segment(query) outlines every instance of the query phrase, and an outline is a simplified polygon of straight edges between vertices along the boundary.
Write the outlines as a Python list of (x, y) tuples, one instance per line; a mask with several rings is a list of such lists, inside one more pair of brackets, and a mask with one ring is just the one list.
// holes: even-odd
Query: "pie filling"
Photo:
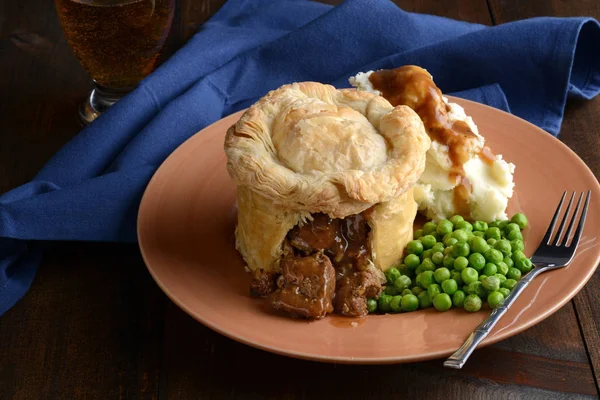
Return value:
[(355, 214), (342, 219), (332, 219), (327, 214), (312, 214), (313, 220), (297, 226), (290, 230), (284, 242), (284, 254), (281, 260), (281, 273), (267, 273), (260, 271), (255, 272), (251, 286), (251, 294), (255, 296), (268, 296), (271, 304), (276, 309), (295, 316), (310, 318), (322, 318), (328, 313), (334, 312), (352, 316), (363, 316), (367, 314), (367, 299), (379, 296), (382, 290), (381, 279), (371, 261), (371, 252), (368, 239), (370, 228), (363, 214)]

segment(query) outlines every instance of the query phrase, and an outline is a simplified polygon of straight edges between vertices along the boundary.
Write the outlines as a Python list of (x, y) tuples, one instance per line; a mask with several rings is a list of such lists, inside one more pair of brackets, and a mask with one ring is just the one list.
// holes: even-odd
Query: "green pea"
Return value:
[(500, 240), (501, 238), (501, 236), (500, 229), (496, 227), (491, 227), (493, 228), (488, 228), (486, 231), (486, 238), (489, 239), (493, 239)]
[(427, 289), (428, 294), (432, 300), (438, 294), (442, 292), (440, 285), (433, 283), (435, 284), (431, 284)]
[(498, 291), (494, 291), (488, 295), (487, 300), (488, 304), (490, 308), (494, 309), (501, 305), (504, 301), (504, 297), (503, 294)]
[(508, 265), (503, 261), (500, 262), (496, 264), (497, 269), (497, 273), (504, 275), (506, 275), (509, 269)]
[(462, 221), (464, 221), (464, 217), (463, 217), (460, 215), (454, 215), (448, 220), (454, 225)]
[(501, 252), (495, 249), (490, 249), (484, 253), (484, 256), (487, 262), (488, 262), (496, 264), (501, 261), (503, 260), (503, 256)]
[(452, 304), (456, 307), (462, 308), (463, 306), (466, 295), (465, 294), (462, 290), (457, 290), (452, 293), (453, 294), (447, 293), (452, 296)]
[(429, 270), (421, 273), (421, 281), (420, 279), (421, 286), (425, 289), (427, 289), (430, 285), (434, 283), (434, 278), (433, 276), (434, 272)]
[(500, 222), (499, 220), (497, 220), (490, 222), (489, 225), (490, 229), (492, 227), (498, 227)]
[(452, 295), (458, 290), (458, 286), (457, 282), (453, 279), (447, 279), (441, 283), (441, 287), (443, 292), (449, 294), (447, 295)]
[(484, 287), (482, 286), (482, 282), (478, 281), (471, 283), (467, 285), (467, 293), (471, 294), (475, 294), (479, 296), (480, 297), (485, 297), (486, 295), (486, 291)]
[(369, 298), (367, 301), (367, 309), (369, 313), (374, 313), (376, 312), (378, 307), (378, 303), (377, 300), (373, 298)]
[(463, 269), (461, 273), (461, 277), (463, 281), (465, 284), (469, 284), (478, 280), (478, 274), (476, 270), (473, 268), (469, 267), (464, 269)]
[(388, 285), (390, 286), (386, 286), (383, 293), (387, 295), (393, 296), (398, 294), (398, 292), (393, 285)]
[(494, 244), (494, 248), (499, 251), (504, 255), (502, 256), (510, 256), (512, 252), (512, 249), (509, 241), (505, 239), (501, 239), (503, 240), (499, 240)]
[(485, 233), (480, 231), (475, 231), (474, 230), (473, 235), (477, 237), (481, 237), (483, 238), (485, 237)]
[(437, 283), (441, 283), (451, 277), (451, 274), (448, 268), (444, 267), (443, 267), (436, 269), (434, 273), (434, 278)]
[(483, 274), (481, 275), (479, 275), (478, 279), (480, 282), (484, 280), (486, 277), (487, 279), (487, 275)]
[(505, 257), (504, 256), (503, 262), (508, 266), (506, 267), (510, 268), (514, 266), (514, 263), (511, 257), (509, 256)]
[(447, 248), (452, 246), (458, 242), (458, 239), (454, 238), (455, 237), (451, 237), (447, 239), (442, 243), (447, 247), (445, 248)]
[(487, 244), (486, 240), (480, 237), (476, 236), (474, 236), (471, 240), (470, 245), (471, 243), (471, 248), (472, 252), (484, 254), (490, 247), (491, 246)]
[(524, 259), (522, 263), (521, 268), (520, 268), (523, 274), (527, 274), (529, 272), (533, 269), (533, 265), (530, 259)]
[(420, 259), (417, 255), (413, 254), (410, 254), (406, 256), (404, 260), (404, 264), (408, 266), (408, 268), (413, 270), (417, 268), (420, 264), (421, 263)]
[(510, 222), (514, 223), (518, 225), (520, 229), (525, 229), (528, 225), (528, 221), (526, 216), (522, 213), (518, 213), (514, 215), (513, 215)]
[(419, 255), (423, 252), (423, 244), (418, 240), (412, 240), (406, 245), (406, 249), (405, 249), (408, 254), (412, 254)]
[(480, 297), (478, 295), (474, 294), (469, 294), (464, 300), (463, 304), (463, 308), (468, 312), (476, 312), (480, 310), (482, 306), (482, 302)]
[(514, 223), (510, 222), (512, 223), (507, 224), (506, 229), (505, 227), (505, 232), (508, 232), (513, 230), (520, 231), (520, 228), (518, 224)]
[(431, 221), (427, 222), (426, 222), (423, 227), (423, 235), (428, 235), (433, 233), (437, 231), (436, 230), (437, 226), (435, 222)]
[(452, 234), (452, 237), (458, 240), (459, 241), (467, 241), (469, 235), (468, 234), (466, 230), (458, 229), (459, 230), (455, 230)]
[(392, 296), (392, 300), (390, 302), (390, 309), (391, 311), (396, 313), (401, 311), (401, 304), (402, 296), (398, 295), (394, 295), (396, 296)]
[(411, 290), (412, 294), (416, 295), (415, 296), (422, 292), (425, 289), (422, 289), (422, 288), (418, 286), (414, 286)]
[(432, 248), (433, 253), (439, 252), (443, 252), (443, 251), (445, 248), (444, 244), (440, 242), (437, 242)]
[(508, 234), (506, 236), (508, 240), (523, 240), (523, 236), (521, 232), (519, 231), (514, 231), (515, 230), (508, 232)]
[(452, 270), (451, 273), (451, 279), (455, 280), (456, 281), (458, 285), (462, 286), (465, 283), (462, 281), (461, 272), (456, 270)]
[(464, 293), (468, 294), (469, 285), (463, 285), (461, 288), (461, 289)]
[(464, 241), (460, 241), (453, 245), (454, 250), (452, 254), (455, 258), (461, 256), (466, 257), (469, 255), (470, 249), (469, 244)]
[(441, 265), (443, 262), (444, 256), (442, 252), (435, 252), (432, 256), (431, 258), (432, 262), (436, 265)]
[(516, 251), (523, 251), (524, 249), (524, 244), (523, 240), (519, 239), (518, 239), (510, 241), (513, 252)]
[(515, 264), (517, 264), (517, 260), (522, 260), (521, 261), (527, 258), (523, 252), (523, 251), (518, 250), (514, 250), (511, 256), (511, 257)]
[(401, 302), (401, 309), (408, 312), (416, 310), (419, 306), (419, 302), (418, 297), (412, 294), (406, 294), (408, 295), (402, 297)]
[(455, 270), (460, 271), (464, 270), (468, 266), (468, 262), (467, 258), (463, 257), (464, 256), (460, 256), (455, 259), (453, 265)]
[(453, 246), (449, 246), (444, 249), (443, 253), (445, 256), (448, 255), (452, 255), (454, 250), (454, 248)]
[(421, 253), (420, 258), (421, 260), (430, 259), (433, 254), (433, 251), (430, 249), (423, 251), (423, 253)]
[(422, 236), (419, 240), (422, 244), (424, 249), (430, 249), (435, 245), (437, 241), (435, 237), (433, 235), (429, 234), (429, 235)]
[(501, 231), (504, 231), (509, 222), (508, 220), (503, 220), (499, 222), (498, 227)]
[(405, 289), (409, 288), (413, 284), (412, 283), (411, 279), (407, 276), (403, 275), (399, 277), (394, 281), (394, 287), (398, 293), (402, 292)]
[(437, 268), (436, 267), (432, 260), (428, 258), (425, 258), (420, 265), (422, 271), (433, 271)]
[(479, 272), (483, 269), (484, 269), (486, 261), (483, 255), (479, 253), (471, 253), (468, 258), (469, 266)]
[(492, 291), (497, 291), (500, 287), (500, 280), (494, 276), (488, 276), (481, 282), (484, 289), (491, 292)]
[(472, 224), (467, 221), (463, 221), (465, 220), (461, 221), (455, 225), (455, 229), (459, 229), (469, 231), (473, 231), (473, 227)]
[(498, 267), (494, 264), (490, 263), (486, 263), (484, 268), (483, 271), (484, 274), (488, 276), (495, 275), (498, 271)]
[(391, 311), (391, 307), (390, 304), (392, 300), (393, 296), (383, 294), (379, 297), (378, 304), (378, 309), (382, 312), (386, 313)]
[(450, 309), (452, 305), (452, 303), (451, 299), (449, 295), (445, 293), (440, 293), (435, 296), (433, 300), (433, 304), (435, 308), (439, 311), (446, 311)]
[(488, 225), (486, 222), (482, 221), (475, 221), (473, 224), (473, 230), (476, 232), (484, 232), (488, 229)]
[(422, 292), (417, 295), (417, 296), (419, 303), (419, 307), (423, 309), (431, 306), (432, 302), (426, 290)]
[(506, 299), (510, 293), (510, 290), (506, 288), (502, 287), (498, 290), (498, 291), (503, 294), (504, 298)]
[(414, 230), (413, 238), (416, 240), (420, 238), (424, 235), (424, 233), (423, 229), (419, 229), (415, 231)]
[(507, 278), (509, 279), (513, 279), (517, 281), (521, 279), (521, 272), (519, 269), (512, 267), (514, 268), (509, 268), (509, 270), (506, 275)]
[(491, 246), (493, 246), (496, 242), (498, 240), (491, 238), (489, 239), (487, 239), (487, 244)]
[(507, 279), (506, 276), (498, 273), (494, 275), (495, 277), (499, 279), (500, 283), (504, 282)]
[(450, 255), (445, 255), (443, 261), (443, 266), (450, 269), (454, 267), (454, 264), (455, 258)]
[(385, 275), (388, 283), (393, 283), (401, 274), (397, 268), (393, 267), (389, 269), (385, 272)]
[(408, 268), (409, 267), (404, 264), (400, 264), (397, 268), (401, 275), (405, 275), (410, 277), (410, 278), (414, 277), (415, 273), (415, 270), (412, 270)]
[(444, 235), (452, 232), (454, 227), (452, 223), (448, 220), (444, 219), (439, 221), (436, 230), (436, 232), (442, 235)]
[(506, 281), (502, 282), (501, 287), (505, 288), (512, 291), (514, 287), (517, 283), (517, 281), (513, 279), (507, 279)]

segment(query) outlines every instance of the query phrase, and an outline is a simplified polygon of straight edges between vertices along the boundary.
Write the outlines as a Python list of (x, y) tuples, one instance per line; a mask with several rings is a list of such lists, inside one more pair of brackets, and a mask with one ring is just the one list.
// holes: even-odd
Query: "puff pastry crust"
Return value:
[(407, 106), (392, 107), (387, 100), (371, 93), (347, 89), (337, 90), (333, 86), (312, 82), (303, 82), (283, 86), (270, 92), (247, 110), (238, 122), (228, 130), (225, 141), (228, 171), (238, 185), (238, 224), (236, 228), (236, 245), (251, 270), (278, 271), (280, 258), (287, 251), (283, 243), (289, 230), (311, 218), (311, 213), (326, 213), (332, 218), (342, 218), (368, 210), (364, 215), (371, 229), (369, 236), (373, 261), (380, 269), (385, 270), (398, 260), (407, 241), (412, 239), (412, 226), (416, 211), (412, 188), (424, 170), (426, 153), (431, 143), (418, 115)]

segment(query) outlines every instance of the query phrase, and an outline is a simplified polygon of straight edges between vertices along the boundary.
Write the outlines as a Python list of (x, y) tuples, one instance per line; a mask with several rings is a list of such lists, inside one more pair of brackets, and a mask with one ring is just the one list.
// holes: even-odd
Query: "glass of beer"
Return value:
[(79, 117), (83, 124), (89, 124), (101, 113), (130, 91), (146, 76), (154, 69), (161, 49), (167, 37), (173, 17), (175, 0), (55, 0), (60, 22), (69, 44), (77, 58), (93, 79), (95, 86), (80, 108)]

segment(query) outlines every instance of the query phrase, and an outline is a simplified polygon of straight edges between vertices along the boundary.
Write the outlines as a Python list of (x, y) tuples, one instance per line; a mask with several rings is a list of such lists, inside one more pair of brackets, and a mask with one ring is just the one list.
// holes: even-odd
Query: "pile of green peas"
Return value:
[(509, 220), (498, 220), (488, 223), (482, 221), (468, 222), (460, 214), (436, 222), (430, 221), (424, 224), (423, 228), (414, 232), (414, 240), (408, 243), (405, 249), (405, 255), (397, 267), (390, 268), (385, 272), (387, 283), (383, 292), (378, 299), (372, 298), (368, 299), (367, 306), (370, 313), (395, 313), (427, 308), (432, 306), (439, 311), (448, 311), (452, 306), (462, 308), (469, 312), (479, 311), (486, 300), (490, 308), (495, 308), (502, 304), (518, 281), (533, 268), (531, 260), (525, 256), (522, 230), (528, 226), (528, 220), (524, 214), (518, 212)]

